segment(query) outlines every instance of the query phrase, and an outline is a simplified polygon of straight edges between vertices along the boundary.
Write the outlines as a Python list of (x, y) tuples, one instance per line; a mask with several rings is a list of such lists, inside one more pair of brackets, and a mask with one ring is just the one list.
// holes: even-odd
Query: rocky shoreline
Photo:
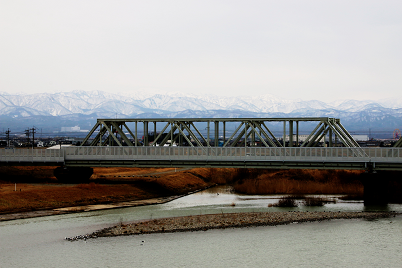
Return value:
[(90, 234), (67, 238), (65, 239), (70, 241), (101, 237), (109, 237), (125, 235), (133, 235), (157, 233), (187, 232), (190, 231), (205, 231), (211, 229), (238, 228), (242, 227), (263, 226), (270, 226), (304, 222), (319, 221), (335, 219), (350, 219), (359, 218), (372, 219), (388, 217), (394, 217), (401, 214), (396, 212), (252, 212), (248, 213), (228, 213), (205, 215), (201, 215), (178, 217), (149, 220), (131, 223), (132, 224), (121, 224), (108, 228), (103, 229)]

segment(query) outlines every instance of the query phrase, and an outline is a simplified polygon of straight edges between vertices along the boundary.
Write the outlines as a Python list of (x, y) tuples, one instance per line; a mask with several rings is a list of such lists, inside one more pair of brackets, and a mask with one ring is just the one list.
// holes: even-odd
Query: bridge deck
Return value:
[(319, 168), (326, 169), (363, 169), (372, 168), (376, 170), (402, 170), (402, 148), (346, 148), (342, 147), (332, 148), (319, 147), (313, 148), (242, 147), (227, 148), (213, 147), (105, 147), (70, 147), (57, 150), (7, 149), (0, 149), (0, 165), (56, 165), (93, 167), (97, 166), (148, 167), (154, 166), (167, 167), (236, 167), (259, 168), (300, 168), (315, 169)]

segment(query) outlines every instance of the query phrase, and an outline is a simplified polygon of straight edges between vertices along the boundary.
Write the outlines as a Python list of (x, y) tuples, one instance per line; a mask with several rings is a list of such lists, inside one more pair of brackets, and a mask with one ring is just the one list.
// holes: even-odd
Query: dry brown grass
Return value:
[(236, 191), (249, 194), (363, 194), (363, 185), (358, 180), (359, 172), (349, 171), (351, 172), (333, 172), (314, 170), (304, 170), (296, 171), (292, 170), (286, 171), (287, 170), (274, 173), (259, 174), (256, 178), (247, 178), (240, 181), (234, 186)]
[[(165, 196), (181, 194), (204, 188), (210, 185), (205, 179), (208, 174), (208, 169), (196, 169), (174, 172), (175, 169), (170, 169), (171, 172), (161, 174), (157, 176), (151, 176), (125, 178), (123, 183), (110, 180), (113, 184), (98, 184), (96, 179), (90, 183), (74, 185), (53, 183), (53, 184), (42, 183), (38, 184), (32, 184), (35, 180), (35, 174), (24, 177), (25, 168), (22, 168), (17, 181), (24, 181), (22, 182), (17, 182), (17, 191), (14, 191), (15, 187), (15, 183), (0, 183), (0, 213), (6, 213), (28, 211), (43, 209), (87, 205), (136, 200)], [(118, 169), (107, 170), (115, 175), (136, 172), (143, 174), (147, 174), (150, 172), (157, 172), (156, 169), (146, 169), (147, 172), (139, 170), (132, 171), (125, 169), (120, 174)], [(16, 181), (11, 175), (7, 180)], [(163, 169), (163, 172), (170, 170)]]
[(225, 184), (231, 183), (235, 180), (237, 172), (237, 169), (229, 168), (209, 168), (208, 171), (207, 178), (213, 183), (222, 185)]
[(129, 185), (100, 185), (93, 183), (89, 184), (85, 184), (61, 186), (49, 186), (35, 187), (25, 190), (23, 185), (19, 185), (19, 189), (16, 191), (11, 191), (3, 192), (0, 197), (0, 212), (4, 213), (9, 212), (29, 211), (39, 209), (54, 208), (102, 203), (107, 203), (127, 200), (128, 199), (133, 200), (153, 197), (150, 194), (139, 188)]

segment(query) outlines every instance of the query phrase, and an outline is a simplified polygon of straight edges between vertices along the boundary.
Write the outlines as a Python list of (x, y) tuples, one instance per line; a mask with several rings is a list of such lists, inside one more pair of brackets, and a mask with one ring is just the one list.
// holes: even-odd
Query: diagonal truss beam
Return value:
[(402, 136), (395, 144), (393, 147), (402, 147)]

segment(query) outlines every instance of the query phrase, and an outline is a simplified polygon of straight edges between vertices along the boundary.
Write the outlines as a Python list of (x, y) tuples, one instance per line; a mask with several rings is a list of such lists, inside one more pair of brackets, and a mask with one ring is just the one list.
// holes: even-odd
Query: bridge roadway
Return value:
[(0, 165), (28, 166), (39, 165), (73, 167), (193, 167), (220, 167), (253, 168), (302, 169), (349, 169), (372, 170), (402, 170), (402, 148), (398, 148), (322, 147), (303, 148), (297, 147), (232, 147), (228, 148), (216, 147), (154, 147), (150, 146), (136, 147), (111, 147), (107, 146), (99, 147), (76, 147), (72, 146), (59, 149), (0, 149)]

